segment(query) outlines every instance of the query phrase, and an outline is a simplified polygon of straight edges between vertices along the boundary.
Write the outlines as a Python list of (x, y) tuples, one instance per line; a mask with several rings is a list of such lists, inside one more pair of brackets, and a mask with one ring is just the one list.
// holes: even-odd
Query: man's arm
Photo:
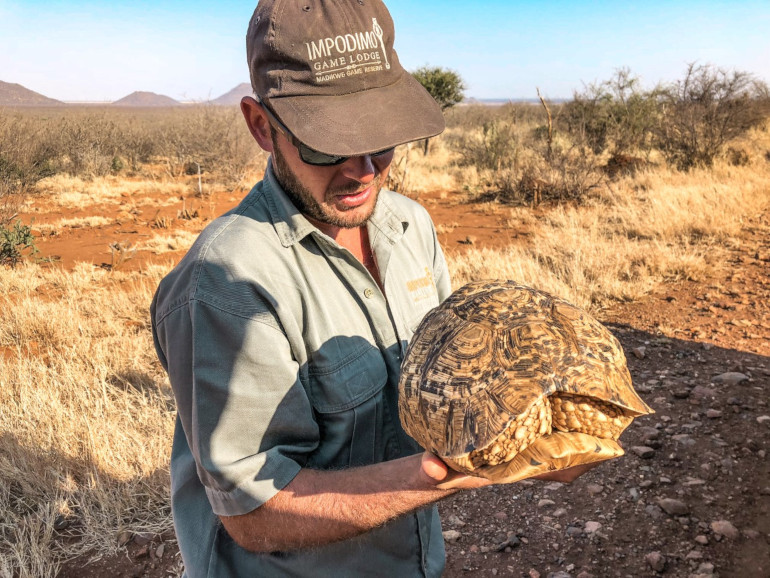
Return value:
[[(287, 551), (323, 545), (350, 538), (375, 528), (392, 519), (433, 503), (462, 489), (478, 488), (492, 484), (488, 479), (464, 475), (449, 469), (439, 458), (428, 452), (400, 459), (346, 470), (323, 471), (304, 469), (282, 490), (260, 507), (247, 514), (236, 516), (220, 516), (225, 528), (238, 545), (246, 549), (257, 552)], [(539, 479), (569, 483), (596, 464), (591, 464), (542, 475)]]

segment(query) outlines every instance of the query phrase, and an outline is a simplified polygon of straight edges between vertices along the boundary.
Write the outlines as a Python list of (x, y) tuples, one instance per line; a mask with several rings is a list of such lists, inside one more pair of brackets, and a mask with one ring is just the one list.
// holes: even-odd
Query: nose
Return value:
[(363, 184), (367, 184), (374, 180), (377, 170), (370, 155), (363, 155), (350, 158), (342, 164), (342, 173), (347, 177)]

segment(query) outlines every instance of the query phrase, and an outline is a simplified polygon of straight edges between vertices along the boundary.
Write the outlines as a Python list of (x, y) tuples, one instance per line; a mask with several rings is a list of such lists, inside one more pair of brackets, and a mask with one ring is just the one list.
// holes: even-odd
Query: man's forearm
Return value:
[(422, 471), (420, 454), (396, 460), (348, 470), (323, 471), (304, 469), (282, 490), (262, 506), (245, 515), (221, 518), (226, 529), (240, 546), (258, 552), (287, 551), (326, 544), (353, 537), (379, 526), (390, 520), (446, 497), (457, 490), (437, 488)]

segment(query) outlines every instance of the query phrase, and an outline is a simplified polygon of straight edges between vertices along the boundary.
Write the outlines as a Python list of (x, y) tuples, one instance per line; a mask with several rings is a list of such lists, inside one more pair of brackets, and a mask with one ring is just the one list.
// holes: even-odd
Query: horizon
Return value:
[[(770, 78), (770, 41), (763, 36), (770, 27), (770, 4), (757, 0), (743, 0), (731, 3), (719, 0), (668, 2), (660, 0), (620, 8), (612, 2), (569, 2), (562, 0), (516, 2), (490, 1), (469, 12), (467, 2), (457, 0), (412, 2), (395, 0), (386, 1), (396, 25), (395, 46), (403, 67), (410, 71), (425, 65), (452, 69), (465, 80), (467, 99), (500, 101), (537, 99), (537, 88), (549, 100), (567, 99), (590, 84), (611, 79), (615, 71), (626, 67), (647, 88), (681, 79), (689, 62), (747, 72), (766, 83)], [(92, 0), (0, 0), (0, 80), (17, 84), (45, 96), (68, 103), (110, 103), (138, 91), (167, 96), (183, 103), (213, 100), (248, 80), (245, 52), (245, 30), (256, 3), (169, 0), (158, 6), (148, 0), (110, 2), (109, 6)]]

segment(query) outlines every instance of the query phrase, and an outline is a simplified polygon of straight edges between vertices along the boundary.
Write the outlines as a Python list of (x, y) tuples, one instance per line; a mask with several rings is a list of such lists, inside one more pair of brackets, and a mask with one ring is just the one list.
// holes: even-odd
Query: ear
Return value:
[(267, 152), (273, 153), (273, 145), (268, 117), (263, 108), (254, 98), (247, 96), (241, 99), (240, 106), (243, 115), (250, 132), (261, 148)]

